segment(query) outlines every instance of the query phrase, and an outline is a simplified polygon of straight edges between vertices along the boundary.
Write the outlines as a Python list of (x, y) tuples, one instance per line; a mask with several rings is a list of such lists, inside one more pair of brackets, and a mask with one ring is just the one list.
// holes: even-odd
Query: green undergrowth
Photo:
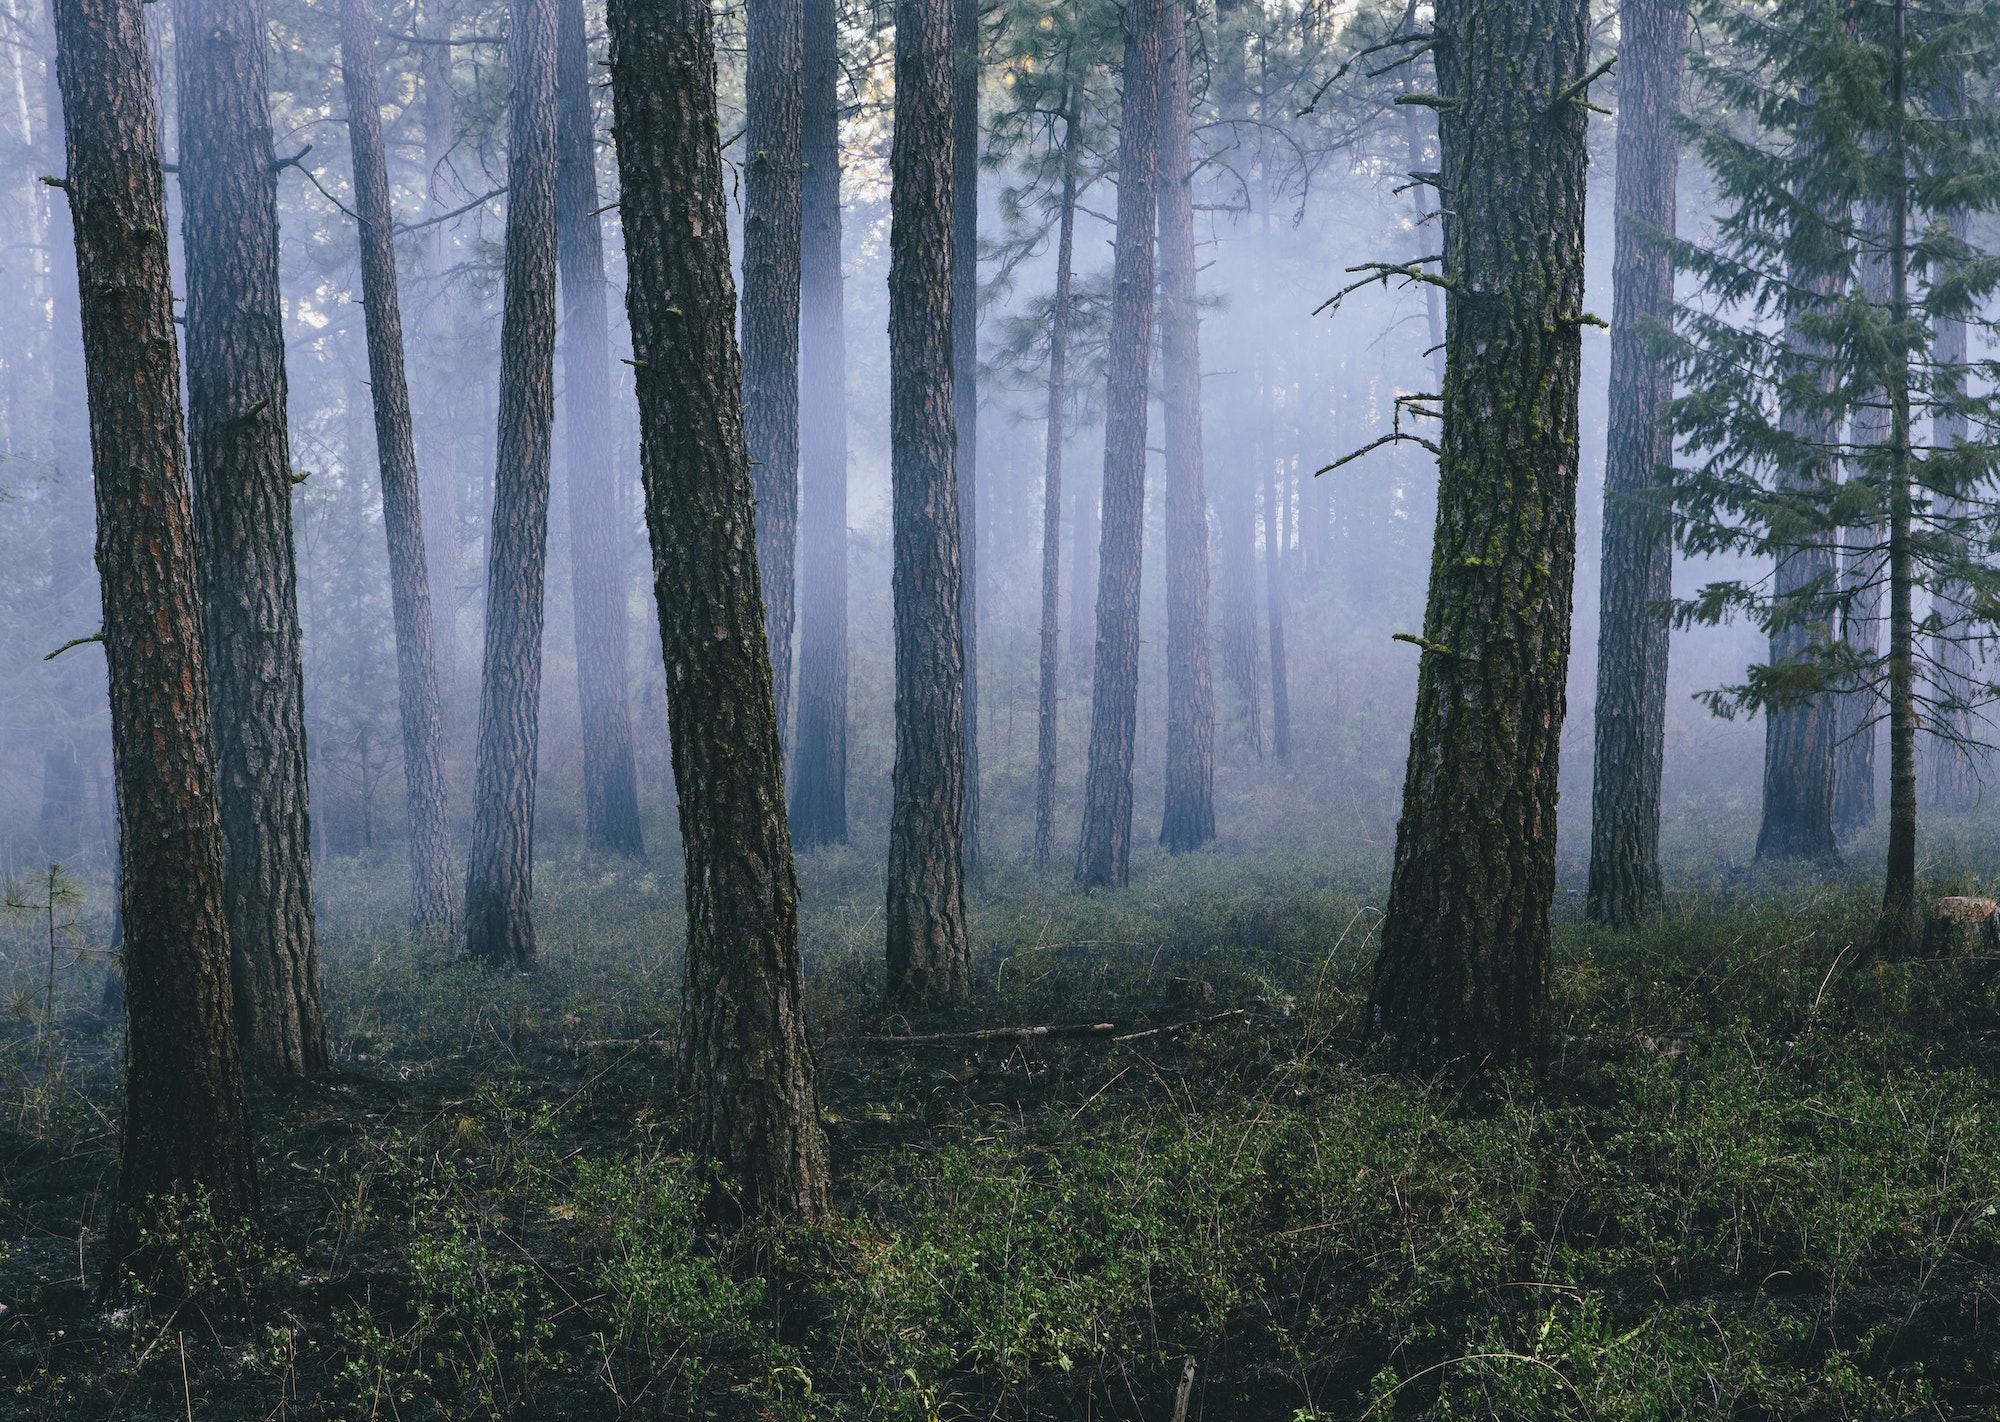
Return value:
[[(1709, 876), (1676, 891), (1664, 915), (1631, 933), (1559, 924), (1553, 1072), (1481, 1095), (1377, 1075), (1359, 1048), (1376, 913), (1364, 889), (1379, 866), (1280, 856), (1145, 861), (1131, 890), (1085, 898), (1012, 865), (996, 866), (978, 906), (986, 1022), (1116, 1021), (1145, 1039), (890, 1052), (867, 1039), (896, 1027), (875, 1005), (876, 871), (846, 853), (807, 863), (807, 963), (842, 1212), (825, 1231), (737, 1231), (686, 1153), (672, 1064), (678, 885), (638, 868), (597, 869), (541, 892), (543, 968), (531, 977), (484, 977), (394, 924), (393, 909), (327, 941), (329, 1007), (349, 1075), (321, 1091), (265, 1107), (264, 1180), (274, 1215), (246, 1307), (215, 1298), (158, 1299), (114, 1322), (80, 1310), (67, 1338), (15, 1345), (9, 1376), (21, 1415), (129, 1415), (136, 1397), (175, 1415), (341, 1418), (517, 1417), (1164, 1418), (1190, 1356), (1193, 1418), (1862, 1418), (1990, 1416), (2000, 1401), (2000, 1130), (1992, 975), (1963, 961), (1863, 965), (1874, 901), (1859, 882)], [(1984, 887), (1954, 870), (1939, 889)]]

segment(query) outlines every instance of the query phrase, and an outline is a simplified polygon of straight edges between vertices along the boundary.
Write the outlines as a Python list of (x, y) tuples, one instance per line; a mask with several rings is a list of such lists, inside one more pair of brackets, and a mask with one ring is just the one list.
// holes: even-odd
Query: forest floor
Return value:
[[(2000, 1408), (2000, 998), (1991, 962), (1860, 963), (1874, 902), (1862, 880), (1686, 875), (1662, 918), (1631, 934), (1595, 931), (1559, 904), (1556, 1064), (1545, 1082), (1510, 1084), (1481, 1099), (1372, 1074), (1359, 1048), (1381, 864), (1291, 853), (1145, 858), (1130, 891), (1084, 897), (1003, 863), (980, 898), (981, 1013), (953, 1024), (885, 1018), (878, 1004), (880, 869), (857, 852), (806, 861), (807, 970), (842, 1219), (823, 1233), (737, 1234), (709, 1225), (674, 1091), (679, 884), (640, 867), (571, 860), (538, 870), (539, 971), (491, 977), (398, 925), (396, 864), (329, 866), (323, 954), (338, 1070), (308, 1089), (256, 1100), (267, 1227), (258, 1241), (219, 1239), (196, 1218), (172, 1240), (192, 1287), (107, 1311), (93, 1293), (115, 1167), (118, 1041), (87, 1011), (103, 968), (64, 962), (58, 1032), (42, 1038), (19, 960), (16, 1036), (0, 1050), (0, 1415), (54, 1419), (566, 1417), (1170, 1418), (1190, 1358), (1189, 1419), (1993, 1417)], [(1101, 1022), (1097, 1035), (896, 1047), (889, 1033)], [(1945, 873), (1938, 892), (1982, 887)]]

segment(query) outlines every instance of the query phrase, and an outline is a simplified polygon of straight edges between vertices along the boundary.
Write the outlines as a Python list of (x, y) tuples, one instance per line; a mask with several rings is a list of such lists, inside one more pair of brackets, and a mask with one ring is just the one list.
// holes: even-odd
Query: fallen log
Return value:
[(863, 1037), (856, 1040), (867, 1045), (896, 1048), (959, 1043), (1036, 1040), (1050, 1038), (1110, 1036), (1117, 1031), (1117, 1024), (1108, 1022), (1085, 1024), (1021, 1026), (924, 1035)]

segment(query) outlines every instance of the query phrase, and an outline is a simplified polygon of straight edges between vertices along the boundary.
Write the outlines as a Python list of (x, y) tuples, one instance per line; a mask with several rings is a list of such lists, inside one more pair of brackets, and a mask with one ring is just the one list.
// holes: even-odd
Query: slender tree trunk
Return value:
[[(1836, 724), (1834, 826), (1837, 835), (1848, 836), (1873, 824), (1876, 812), (1876, 756), (1879, 723), (1886, 708), (1880, 685), (1873, 677), (1864, 677), (1861, 683), (1835, 692)], [(1880, 524), (1847, 530), (1841, 560), (1841, 586), (1848, 596), (1842, 619), (1842, 638), (1857, 656), (1873, 661), (1881, 650), (1885, 582), (1889, 581), (1889, 530)], [(1851, 415), (1850, 438), (1856, 448), (1875, 449), (1890, 445), (1894, 434), (1889, 391), (1877, 391), (1880, 403), (1865, 404)], [(1891, 263), (1887, 257), (1865, 255), (1857, 262), (1862, 298), (1878, 310), (1891, 305)], [(1872, 231), (1882, 232), (1890, 225), (1890, 213), (1877, 205), (1867, 210), (1864, 220)]]
[(90, 424), (120, 838), (119, 898), (127, 989), (126, 1093), (116, 1212), (111, 1226), (111, 1267), (147, 1273), (165, 1260), (133, 1258), (197, 1197), (223, 1231), (256, 1218), (258, 1195), (235, 1023), (221, 833), (195, 563), (155, 101), (139, 0), (54, 0), (57, 60), (67, 138), (67, 190), (74, 228)]
[[(1565, 701), (1574, 561), (1586, 150), (1584, 96), (1564, 94), (1588, 69), (1587, 0), (1438, 0), (1436, 20), (1445, 232), (1442, 280), (1449, 282), (1438, 515), (1402, 817), (1369, 1014), (1377, 1050), (1403, 1068), (1464, 1074), (1544, 1064), (1548, 1047), (1549, 908), (1554, 885), (1558, 756)], [(1534, 264), (1511, 260), (1522, 249), (1540, 254)]]
[(1189, 108), (1188, 15), (1175, 3), (1163, 15), (1158, 224), (1166, 484), (1166, 530), (1168, 700), (1165, 803), (1159, 842), (1176, 852), (1197, 848), (1214, 838), (1214, 700), (1211, 668), (1208, 504), (1205, 491)]
[(1155, 272), (1154, 254), (1164, 0), (1127, 0), (1112, 311), (1108, 344), (1102, 518), (1088, 767), (1076, 879), (1081, 885), (1122, 887), (1128, 881), (1132, 814), (1132, 773), (1137, 714), (1140, 600), (1149, 383)]
[(979, 84), (981, 68), (980, 0), (953, 0), (954, 87), (953, 92), (952, 244), (953, 396), (960, 533), (965, 745), (964, 859), (968, 876), (976, 881), (981, 873), (978, 644), (979, 564), (977, 389)]
[(801, 580), (799, 690), (794, 736), (790, 802), (792, 835), (803, 848), (847, 841), (846, 776), (848, 660), (846, 379), (840, 195), (838, 0), (805, 0), (800, 367), (801, 432)]
[(1225, 674), (1236, 691), (1242, 712), (1240, 727), (1243, 743), (1260, 761), (1264, 756), (1255, 567), (1256, 490), (1250, 464), (1239, 450), (1229, 460), (1216, 510), (1222, 568), (1222, 612), (1218, 640)]
[[(1915, 947), (1917, 799), (1916, 740), (1918, 727), (1913, 600), (1914, 573), (1910, 371), (1907, 356), (1898, 348), (1893, 353), (1886, 383), (1890, 409), (1891, 483), (1888, 511), (1889, 641), (1887, 701), (1890, 725), (1890, 816), (1884, 896), (1874, 946), (1877, 957), (1900, 957)], [(1900, 333), (1910, 318), (1908, 229), (1909, 211), (1905, 130), (1905, 0), (1895, 0), (1891, 96), (1894, 112), (1891, 151), (1898, 185), (1890, 206), (1888, 273), (1889, 318), (1892, 330)]]
[(1079, 676), (1093, 667), (1096, 638), (1095, 598), (1099, 563), (1101, 526), (1099, 496), (1102, 486), (1087, 480), (1077, 480), (1072, 499), (1072, 583), (1070, 621), (1070, 643), (1086, 654), (1077, 658)]
[(965, 765), (963, 609), (953, 384), (953, 159), (954, 103), (953, 0), (897, 0), (895, 47), (896, 110), (891, 156), (890, 342), (893, 558), (892, 583), (896, 637), (896, 746), (887, 884), (887, 984), (890, 1001), (943, 1006), (970, 1000), (971, 974), (963, 852)]
[(552, 427), (556, 281), (556, 0), (510, 0), (508, 46), (510, 76), (507, 213), (499, 403), (475, 791), (475, 812), (465, 906), (466, 950), (470, 956), (494, 965), (527, 966), (535, 958), (532, 916), (532, 842), (541, 672)]
[(642, 450), (685, 866), (687, 939), (683, 1061), (698, 1104), (697, 1135), (746, 1213), (820, 1224), (831, 1217), (828, 1151), (820, 1121), (799, 971), (797, 889), (782, 786), (781, 753), (755, 548), (753, 484), (745, 443), (720, 141), (717, 129), (712, 21), (706, 0), (611, 0), (612, 76)]
[(1076, 114), (1077, 94), (1074, 84), (1065, 92), (1061, 201), (1054, 298), (1051, 321), (1045, 440), (1035, 822), (1033, 855), (1036, 869), (1046, 871), (1051, 862), (1059, 725), (1059, 615), (1061, 510), (1068, 343), (1071, 309), (1079, 135)]
[(587, 838), (598, 849), (635, 856), (643, 853), (629, 702), (627, 584), (617, 510), (618, 469), (614, 447), (606, 283), (596, 177), (595, 114), (582, 0), (559, 0), (557, 65), (558, 113), (557, 196), (558, 254), (563, 305), (563, 362), (574, 629), (582, 743)]
[[(423, 426), (425, 539), (431, 592), (434, 649), (441, 697), (447, 716), (458, 684), (458, 515), (459, 493), (458, 446), (452, 369), (457, 343), (450, 273), (453, 250), (448, 223), (438, 219), (453, 207), (450, 157), (455, 135), (455, 101), (451, 83), (451, 47), (443, 42), (424, 46), (422, 60), (422, 115), (428, 219), (432, 221), (422, 244), (430, 279), (420, 325), (431, 368), (428, 388), (435, 413)], [(451, 15), (445, 8), (436, 23), (434, 39), (449, 40)]]
[(746, 29), (742, 360), (747, 435), (757, 495), (757, 543), (781, 737), (789, 733), (799, 487), (799, 381), (803, 63), (803, 0), (747, 0)]
[(316, 1075), (326, 1063), (313, 910), (301, 634), (297, 612), (274, 156), (266, 84), (267, 42), (261, 0), (176, 0), (175, 21), (183, 232), (187, 255), (185, 328), (191, 473), (221, 814), (228, 862), (226, 881), (237, 1017), (246, 1071), (273, 1079)]
[(443, 764), (442, 709), (432, 641), (433, 622), (419, 481), (406, 376), (388, 175), (380, 119), (375, 50), (375, 22), (369, 0), (341, 0), (342, 83), (347, 98), (372, 397), (397, 647), (399, 704), (409, 822), (413, 918), (420, 923), (449, 924), (452, 916), (451, 851)]
[[(1945, 584), (1936, 600), (1940, 623), (1933, 639), (1932, 658), (1938, 670), (1941, 707), (1929, 740), (1929, 804), (1948, 813), (1966, 813), (1978, 808), (1987, 753), (1977, 746), (1971, 703), (1979, 693), (1974, 648), (1980, 634), (1968, 601), (1970, 591), (1958, 582)], [(1964, 367), (1968, 356), (1968, 329), (1963, 321), (1941, 321), (1934, 343), (1934, 361), (1946, 370)], [(1969, 423), (1963, 414), (1945, 412), (1934, 419), (1934, 442), (1939, 449), (1950, 450), (1969, 438)], [(1975, 512), (1964, 500), (1946, 495), (1938, 501), (1944, 519), (1967, 525)], [(1953, 220), (1956, 237), (1966, 241), (1970, 219), (1959, 213)]]
[(1672, 529), (1665, 511), (1645, 501), (1672, 457), (1672, 441), (1661, 419), (1672, 385), (1668, 367), (1647, 348), (1647, 326), (1669, 319), (1673, 298), (1672, 257), (1656, 234), (1673, 236), (1679, 141), (1672, 127), (1680, 89), (1687, 0), (1622, 0), (1612, 348), (1601, 554), (1600, 609), (1588, 913), (1613, 927), (1631, 926), (1658, 902), (1662, 890), (1659, 838), (1669, 640), (1665, 603), (1671, 595)]
[[(1257, 441), (1263, 473), (1263, 500), (1266, 540), (1266, 592), (1272, 691), (1272, 752), (1279, 765), (1289, 765), (1291, 753), (1288, 661), (1285, 636), (1287, 534), (1283, 493), (1283, 477), (1277, 470), (1269, 436), (1272, 411), (1267, 403), (1258, 410), (1265, 423), (1264, 436)], [(1269, 385), (1262, 391), (1264, 401), (1269, 401)]]

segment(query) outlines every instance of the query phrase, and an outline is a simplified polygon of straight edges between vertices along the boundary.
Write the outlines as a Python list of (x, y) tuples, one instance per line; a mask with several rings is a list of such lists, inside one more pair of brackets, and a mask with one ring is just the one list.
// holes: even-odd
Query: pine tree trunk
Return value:
[(471, 957), (498, 966), (528, 966), (535, 955), (531, 906), (533, 831), (552, 432), (556, 278), (556, 0), (510, 0), (508, 41), (509, 95), (508, 194), (494, 496), (489, 528), (489, 559), (473, 829), (465, 906), (466, 951)]
[(1165, 795), (1160, 844), (1175, 852), (1196, 848), (1214, 839), (1214, 701), (1211, 667), (1208, 503), (1205, 488), (1190, 136), (1187, 17), (1176, 3), (1163, 15), (1158, 224), (1166, 491), (1167, 656), (1168, 694)]
[(1094, 649), (1096, 641), (1095, 600), (1100, 559), (1101, 509), (1099, 501), (1102, 485), (1083, 479), (1075, 481), (1072, 503), (1072, 580), (1070, 618), (1070, 643), (1073, 648), (1082, 649), (1084, 655), (1075, 658), (1079, 677), (1087, 674), (1094, 665)]
[[(1266, 540), (1265, 561), (1272, 706), (1272, 754), (1280, 765), (1290, 764), (1290, 721), (1288, 661), (1285, 636), (1287, 588), (1286, 583), (1287, 537), (1282, 478), (1276, 471), (1270, 436), (1272, 410), (1267, 402), (1258, 409), (1265, 426), (1257, 445), (1263, 472), (1263, 501)], [(1260, 394), (1268, 403), (1270, 392), (1267, 384)]]
[(789, 798), (792, 836), (802, 848), (847, 841), (846, 790), (848, 659), (846, 378), (839, 141), (839, 63), (836, 0), (805, 0), (800, 367), (801, 432), (801, 581), (799, 683)]
[(1549, 1044), (1549, 913), (1555, 873), (1558, 756), (1565, 701), (1574, 561), (1586, 146), (1583, 96), (1564, 93), (1588, 68), (1587, 0), (1438, 0), (1436, 20), (1445, 234), (1442, 279), (1449, 282), (1438, 513), (1404, 802), (1370, 1010), (1376, 1050), (1405, 1069), (1463, 1074), (1544, 1064)]
[(979, 537), (977, 466), (978, 189), (981, 0), (953, 0), (954, 85), (953, 90), (952, 333), (955, 460), (960, 530), (965, 755), (964, 860), (968, 877), (976, 882), (981, 872), (978, 643)]
[(443, 761), (442, 710), (432, 639), (433, 623), (420, 487), (406, 377), (389, 184), (380, 118), (375, 49), (375, 20), (368, 0), (341, 0), (342, 83), (347, 100), (373, 409), (397, 648), (399, 707), (409, 824), (413, 920), (448, 925), (452, 919), (451, 852)]
[(1074, 85), (1065, 93), (1063, 120), (1062, 186), (1055, 284), (1051, 321), (1045, 434), (1035, 821), (1033, 853), (1036, 870), (1047, 871), (1051, 861), (1059, 727), (1060, 626), (1059, 621), (1061, 510), (1068, 343), (1071, 312), (1079, 132), (1076, 117), (1077, 94)]
[(896, 0), (895, 119), (891, 153), (890, 336), (893, 559), (892, 580), (896, 642), (896, 745), (887, 883), (887, 988), (890, 1001), (943, 1007), (968, 1001), (972, 986), (963, 853), (965, 762), (963, 609), (953, 384), (953, 169), (954, 93), (953, 0)]
[[(1928, 742), (1930, 806), (1948, 813), (1967, 813), (1977, 808), (1981, 798), (1981, 777), (1990, 756), (1977, 745), (1972, 703), (1980, 695), (1973, 647), (1980, 634), (1969, 603), (1970, 591), (1961, 584), (1952, 581), (1941, 588), (1936, 599), (1940, 625), (1933, 635), (1932, 659), (1937, 669), (1941, 706)], [(1968, 327), (1960, 320), (1941, 320), (1934, 343), (1934, 360), (1941, 369), (1963, 368), (1968, 358)], [(1961, 413), (1943, 413), (1934, 419), (1933, 441), (1939, 449), (1953, 449), (1970, 437), (1969, 423)], [(1962, 499), (1945, 495), (1938, 500), (1943, 520), (1965, 522), (1974, 518), (1974, 510)], [(1962, 213), (1954, 219), (1955, 235), (1965, 241), (1970, 222)]]
[[(1863, 684), (1836, 691), (1834, 826), (1837, 835), (1848, 836), (1873, 824), (1876, 811), (1876, 753), (1880, 722), (1886, 709), (1879, 685), (1871, 676)], [(1885, 584), (1889, 575), (1888, 530), (1880, 524), (1846, 530), (1841, 558), (1841, 587), (1850, 595), (1842, 615), (1842, 637), (1855, 654), (1872, 662), (1880, 655)], [(1856, 448), (1875, 449), (1891, 443), (1893, 422), (1885, 392), (1877, 392), (1877, 399), (1853, 411), (1849, 437)], [(1886, 257), (1863, 255), (1857, 263), (1863, 300), (1880, 310), (1890, 305), (1891, 264)], [(1870, 231), (1880, 233), (1889, 223), (1887, 210), (1870, 206), (1863, 219)]]
[(1630, 926), (1658, 902), (1662, 889), (1658, 846), (1670, 629), (1663, 605), (1671, 595), (1672, 529), (1664, 511), (1645, 502), (1674, 451), (1662, 417), (1671, 389), (1670, 371), (1647, 347), (1647, 326), (1669, 319), (1673, 298), (1672, 257), (1655, 234), (1674, 235), (1679, 139), (1673, 128), (1681, 80), (1687, 0), (1622, 0), (1613, 315), (1600, 583), (1600, 610), (1588, 913), (1615, 928)]
[(221, 832), (188, 484), (155, 99), (139, 0), (54, 0), (57, 60), (67, 138), (67, 190), (73, 219), (87, 385), (120, 838), (119, 899), (126, 981), (126, 1093), (116, 1212), (111, 1225), (111, 1266), (148, 1274), (162, 1259), (133, 1258), (179, 1209), (199, 1197), (223, 1231), (256, 1218), (258, 1195), (235, 1022)]
[(1236, 692), (1241, 710), (1240, 729), (1243, 743), (1260, 761), (1264, 755), (1259, 644), (1255, 582), (1256, 491), (1250, 465), (1239, 449), (1228, 462), (1217, 505), (1223, 608), (1217, 637), (1225, 674)]
[(1104, 466), (1090, 737), (1083, 820), (1076, 877), (1081, 885), (1122, 887), (1128, 881), (1133, 793), (1132, 774), (1137, 715), (1140, 600), (1149, 383), (1155, 272), (1154, 254), (1164, 0), (1127, 0), (1111, 325), (1108, 339)]
[[(1433, 191), (1429, 183), (1414, 176), (1425, 167), (1428, 145), (1417, 105), (1404, 105), (1407, 150), (1412, 174), (1410, 179), (1412, 202), (1416, 217), (1418, 251), (1426, 270), (1434, 269), (1436, 253), (1433, 231), (1437, 215), (1431, 200)], [(1425, 284), (1423, 288), (1429, 356), (1440, 391), (1444, 378), (1444, 337), (1441, 292), (1435, 285)], [(1410, 80), (1405, 79), (1405, 92), (1411, 87)]]
[(757, 496), (756, 532), (781, 738), (789, 731), (799, 488), (799, 388), (801, 245), (801, 152), (803, 93), (803, 0), (748, 0), (746, 7), (746, 129), (743, 151), (743, 278), (742, 357), (747, 436)]
[(627, 581), (617, 511), (617, 467), (613, 435), (607, 295), (596, 173), (595, 111), (582, 0), (559, 0), (557, 46), (558, 133), (557, 184), (558, 256), (563, 307), (563, 364), (574, 630), (583, 759), (586, 836), (596, 849), (636, 856), (643, 853), (628, 688)]
[(175, 0), (175, 22), (183, 233), (187, 260), (185, 317), (189, 442), (220, 808), (228, 863), (226, 883), (236, 1009), (246, 1071), (272, 1080), (316, 1075), (327, 1062), (314, 923), (300, 625), (297, 612), (274, 156), (266, 86), (267, 42), (260, 0)]
[(687, 930), (683, 1060), (697, 1105), (697, 1136), (745, 1212), (819, 1224), (831, 1218), (828, 1151), (821, 1126), (799, 977), (797, 888), (783, 795), (780, 746), (755, 547), (753, 482), (746, 452), (715, 88), (712, 21), (706, 0), (611, 0), (612, 78), (645, 485), (685, 867)]
[[(425, 539), (431, 591), (434, 650), (442, 704), (448, 718), (458, 684), (458, 544), (459, 477), (455, 401), (452, 374), (457, 341), (450, 273), (452, 249), (448, 223), (439, 219), (452, 208), (449, 169), (455, 133), (455, 100), (451, 85), (451, 46), (441, 42), (424, 45), (422, 60), (422, 122), (429, 226), (423, 244), (430, 282), (419, 325), (430, 364), (429, 392), (436, 414), (423, 427)], [(437, 25), (436, 40), (449, 39), (450, 15), (446, 10)]]

